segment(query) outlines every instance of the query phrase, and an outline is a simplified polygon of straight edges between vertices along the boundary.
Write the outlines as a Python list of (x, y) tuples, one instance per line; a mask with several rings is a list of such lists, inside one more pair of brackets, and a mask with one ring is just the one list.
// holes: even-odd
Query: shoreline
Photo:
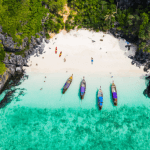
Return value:
[[(29, 67), (24, 67), (26, 72), (47, 73), (66, 73), (70, 74), (74, 73), (79, 74), (87, 74), (91, 75), (93, 74), (101, 76), (109, 76), (110, 72), (115, 76), (137, 76), (145, 74), (144, 70), (143, 72), (144, 65), (139, 68), (131, 64), (132, 60), (128, 57), (129, 55), (134, 56), (137, 46), (133, 44), (129, 52), (125, 46), (125, 40), (121, 39), (120, 40), (116, 38), (110, 34), (105, 34), (102, 32), (95, 32), (82, 29), (79, 30), (72, 30), (64, 35), (62, 31), (50, 40), (49, 44), (46, 44), (44, 49), (45, 53), (44, 53), (38, 57), (30, 56), (30, 60), (28, 63)], [(95, 58), (93, 64), (91, 64), (91, 57)], [(58, 56), (61, 50), (63, 55), (60, 57)], [(57, 47), (58, 51), (55, 55), (55, 47)], [(63, 58), (66, 58), (66, 62), (64, 62)], [(104, 41), (100, 41), (101, 38)], [(96, 42), (92, 42), (93, 39)]]

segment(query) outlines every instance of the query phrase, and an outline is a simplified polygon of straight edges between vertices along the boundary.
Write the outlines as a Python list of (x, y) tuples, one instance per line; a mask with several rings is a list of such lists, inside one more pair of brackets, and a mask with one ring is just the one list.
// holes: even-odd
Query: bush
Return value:
[(3, 75), (6, 70), (5, 64), (1, 62), (0, 63), (0, 75)]
[(3, 47), (2, 43), (1, 45), (0, 43), (0, 62), (2, 62), (3, 61), (5, 57), (5, 53)]
[(83, 27), (80, 25), (79, 24), (78, 29), (81, 29)]
[(50, 37), (48, 33), (46, 33), (46, 38), (49, 39)]

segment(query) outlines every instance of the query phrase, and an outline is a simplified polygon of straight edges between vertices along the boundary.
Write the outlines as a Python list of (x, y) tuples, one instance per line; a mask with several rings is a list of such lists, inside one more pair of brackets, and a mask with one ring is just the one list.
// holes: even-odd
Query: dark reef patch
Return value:
[(1, 109), (0, 112), (1, 117), (0, 122), (1, 126), (0, 135), (1, 142), (0, 147), (4, 149), (9, 149), (10, 147), (15, 145), (16, 150), (23, 146), (26, 149), (58, 149), (68, 150), (70, 149), (74, 150), (79, 149), (110, 149), (114, 150), (119, 149), (141, 149), (141, 144), (143, 149), (150, 149), (150, 131), (149, 127), (150, 121), (149, 117), (150, 111), (147, 107), (130, 107), (124, 106), (117, 109), (107, 111), (103, 109), (101, 112), (96, 109), (65, 109), (43, 109), (23, 107), (16, 106), (12, 109)]

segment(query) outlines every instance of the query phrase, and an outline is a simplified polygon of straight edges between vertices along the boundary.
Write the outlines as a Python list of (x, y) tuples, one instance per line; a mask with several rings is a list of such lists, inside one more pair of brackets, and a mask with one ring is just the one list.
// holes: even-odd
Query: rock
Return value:
[(38, 38), (37, 37), (36, 41), (39, 46), (41, 43), (40, 39)]
[(15, 75), (16, 67), (16, 66), (11, 64), (7, 64), (6, 67), (9, 68), (10, 72), (10, 73), (13, 77)]
[(3, 44), (5, 40), (5, 39), (4, 35), (0, 34), (0, 41), (1, 39)]
[(11, 76), (12, 75), (8, 72), (10, 72), (9, 68), (7, 68), (5, 73), (2, 75), (0, 75), (0, 92), (1, 92), (6, 82), (8, 81)]
[(42, 34), (42, 38), (43, 38), (47, 37), (45, 36), (45, 32), (43, 31), (39, 32)]
[(24, 52), (26, 59), (28, 56), (28, 51), (26, 51)]
[(0, 25), (0, 34), (2, 31), (2, 27)]
[(45, 39), (45, 42), (48, 43), (49, 43), (49, 40)]
[(43, 42), (41, 45), (42, 50), (43, 48), (44, 50), (45, 45)]
[(29, 66), (27, 64), (28, 62), (26, 58), (23, 58), (23, 62), (24, 66)]
[(15, 64), (16, 66), (16, 57), (10, 57), (9, 62), (11, 64)]
[(15, 57), (15, 54), (13, 53), (11, 53), (11, 57)]
[(41, 35), (40, 38), (41, 44), (43, 41), (43, 39)]
[(24, 65), (24, 61), (21, 55), (17, 55), (16, 58), (16, 65), (23, 66)]
[(133, 59), (133, 56), (129, 55), (128, 58)]
[(39, 50), (39, 54), (42, 54), (44, 50), (44, 48), (40, 47)]
[(93, 39), (92, 42), (95, 42)]
[(22, 66), (18, 66), (20, 67), (16, 67), (16, 73), (21, 74), (23, 70), (22, 71)]
[(133, 61), (130, 63), (133, 65), (136, 63)]
[(10, 63), (9, 62), (9, 55), (6, 53), (5, 57), (3, 62), (6, 64)]
[(33, 46), (34, 47), (32, 43), (29, 44), (29, 49), (33, 50)]

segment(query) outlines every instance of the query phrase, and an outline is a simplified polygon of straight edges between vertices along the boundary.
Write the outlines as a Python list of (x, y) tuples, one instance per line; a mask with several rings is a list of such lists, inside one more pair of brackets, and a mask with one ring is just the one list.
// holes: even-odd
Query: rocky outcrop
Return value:
[(1, 92), (3, 88), (6, 83), (10, 78), (11, 76), (11, 72), (9, 68), (7, 68), (5, 73), (2, 75), (0, 75), (0, 92)]
[(148, 80), (147, 88), (145, 89), (143, 93), (145, 96), (150, 98), (150, 76), (148, 76), (147, 75), (146, 80)]
[(150, 4), (150, 0), (144, 0), (146, 1), (138, 0), (115, 0), (116, 5), (118, 1), (118, 8), (123, 9), (128, 9), (129, 7), (136, 8), (137, 8), (138, 5), (141, 5), (145, 7), (149, 4)]

